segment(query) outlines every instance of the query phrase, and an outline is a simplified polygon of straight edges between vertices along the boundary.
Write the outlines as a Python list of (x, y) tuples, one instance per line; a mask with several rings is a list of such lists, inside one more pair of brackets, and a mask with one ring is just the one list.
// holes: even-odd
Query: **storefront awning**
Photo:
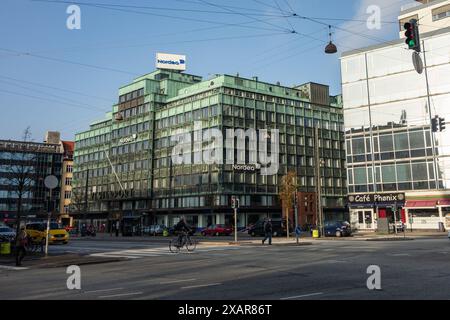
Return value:
[(443, 200), (439, 200), (438, 205), (443, 206), (450, 206), (450, 199), (447, 199)]
[(436, 207), (437, 203), (437, 201), (421, 200), (408, 200), (410, 201), (406, 201), (406, 208), (432, 208)]

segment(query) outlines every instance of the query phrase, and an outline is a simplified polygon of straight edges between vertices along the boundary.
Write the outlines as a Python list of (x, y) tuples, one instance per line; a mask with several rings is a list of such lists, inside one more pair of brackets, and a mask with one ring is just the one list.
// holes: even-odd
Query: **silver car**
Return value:
[(14, 240), (16, 235), (16, 232), (12, 229), (6, 226), (0, 226), (0, 238), (6, 239), (10, 241)]

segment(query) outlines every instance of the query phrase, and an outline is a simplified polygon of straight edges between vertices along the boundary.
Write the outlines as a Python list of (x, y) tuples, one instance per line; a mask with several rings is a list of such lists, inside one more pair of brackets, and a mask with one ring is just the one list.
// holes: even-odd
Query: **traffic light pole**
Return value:
[(234, 223), (235, 227), (234, 234), (234, 242), (237, 243), (237, 209), (235, 206), (234, 211)]
[[(427, 66), (426, 53), (425, 43), (426, 42), (422, 41), (422, 45), (424, 61), (425, 78), (426, 82), (427, 96), (427, 109), (429, 116), (430, 126), (432, 126), (433, 122), (433, 118), (431, 106), (431, 101), (429, 83), (428, 70)], [(432, 147), (433, 165), (435, 173), (434, 175), (435, 177), (435, 188), (439, 190), (439, 186), (438, 169), (436, 155), (436, 145), (434, 133), (432, 129), (430, 128)]]

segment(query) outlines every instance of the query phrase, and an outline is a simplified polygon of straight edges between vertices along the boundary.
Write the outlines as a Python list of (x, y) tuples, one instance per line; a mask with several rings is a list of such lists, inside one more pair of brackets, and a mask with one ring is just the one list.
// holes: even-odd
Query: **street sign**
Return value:
[(421, 57), (419, 53), (417, 52), (413, 52), (412, 56), (413, 64), (415, 69), (418, 74), (422, 74), (424, 69), (424, 65)]
[(51, 190), (57, 187), (58, 185), (58, 179), (57, 177), (53, 175), (49, 175), (44, 179), (44, 183), (45, 187)]

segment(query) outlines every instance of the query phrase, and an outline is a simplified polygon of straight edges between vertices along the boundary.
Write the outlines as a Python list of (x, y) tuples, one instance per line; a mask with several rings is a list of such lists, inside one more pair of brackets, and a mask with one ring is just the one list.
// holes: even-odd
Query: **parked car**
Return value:
[[(255, 236), (265, 236), (264, 226), (265, 222), (264, 220), (258, 220), (256, 223), (248, 228), (248, 234), (254, 237)], [(277, 220), (272, 219), (272, 232), (273, 236), (281, 236), (286, 235), (286, 229), (285, 224), (281, 219), (277, 219)], [(289, 229), (292, 230), (292, 228)]]
[(212, 225), (201, 231), (202, 236), (206, 236), (213, 235), (218, 236), (223, 235), (228, 236), (232, 234), (233, 233), (233, 229), (231, 226), (227, 226), (223, 224), (214, 224), (216, 225)]
[[(49, 228), (49, 244), (62, 243), (67, 244), (69, 240), (69, 233), (59, 224), (51, 221)], [(33, 241), (38, 242), (45, 242), (47, 231), (47, 223), (38, 222), (34, 223), (30, 223), (26, 225), (26, 230), (27, 234)]]
[(7, 240), (11, 241), (15, 239), (16, 233), (13, 229), (8, 227), (4, 225), (3, 225), (1, 226), (0, 227), (0, 237), (6, 240)]
[(324, 226), (324, 230), (325, 236), (333, 236), (340, 237), (351, 236), (352, 232), (350, 223), (346, 221), (336, 221), (334, 222), (326, 222)]
[(164, 231), (168, 228), (164, 225), (152, 225), (150, 227), (149, 225), (148, 233), (151, 235), (155, 235), (153, 236), (159, 235), (163, 235)]

